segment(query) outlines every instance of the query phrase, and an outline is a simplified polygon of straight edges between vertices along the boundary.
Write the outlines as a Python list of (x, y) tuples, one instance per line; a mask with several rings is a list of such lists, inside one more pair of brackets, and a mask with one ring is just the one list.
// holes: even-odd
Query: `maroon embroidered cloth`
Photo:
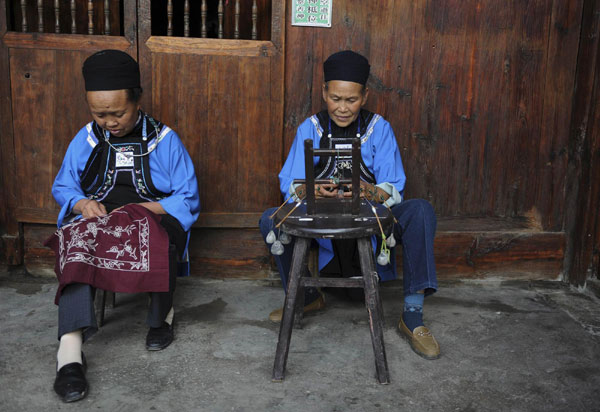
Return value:
[(64, 226), (55, 232), (44, 244), (54, 250), (56, 257), (55, 272), (59, 281), (59, 286), (55, 301), (57, 303), (63, 288), (70, 283), (84, 283), (109, 291), (130, 293), (145, 292), (167, 292), (169, 288), (169, 241), (167, 233), (160, 223), (160, 217), (142, 206), (131, 204), (104, 216), (88, 219), (82, 219)]

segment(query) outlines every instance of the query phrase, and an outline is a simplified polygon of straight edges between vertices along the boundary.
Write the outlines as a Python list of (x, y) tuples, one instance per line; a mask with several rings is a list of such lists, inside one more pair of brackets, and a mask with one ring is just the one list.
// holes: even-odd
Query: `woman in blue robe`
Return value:
[[(149, 254), (164, 253), (166, 271), (160, 275), (166, 290), (151, 291), (147, 320), (146, 349), (155, 351), (166, 348), (173, 341), (173, 294), (179, 260), (186, 250), (189, 230), (198, 217), (200, 208), (197, 182), (192, 161), (176, 132), (139, 109), (141, 94), (139, 66), (128, 54), (115, 50), (105, 50), (88, 57), (83, 66), (87, 101), (93, 120), (79, 131), (70, 144), (53, 186), (52, 193), (61, 208), (58, 219), (59, 231), (72, 227), (69, 223), (82, 218), (90, 221), (94, 230), (102, 224), (98, 222), (118, 210), (121, 214), (130, 207), (161, 223), (156, 227), (162, 239), (169, 238), (164, 251), (153, 250), (151, 241)], [(58, 298), (59, 314), (57, 369), (54, 390), (64, 402), (72, 402), (84, 398), (89, 387), (85, 375), (86, 364), (81, 345), (98, 329), (93, 304), (95, 285), (74, 281), (61, 288)], [(127, 277), (125, 271), (122, 279), (117, 276), (110, 281), (118, 282)], [(68, 279), (77, 279), (78, 270)]]
[[(404, 310), (398, 325), (399, 330), (406, 335), (413, 350), (425, 359), (437, 359), (440, 353), (438, 343), (423, 322), (423, 307), (424, 297), (435, 292), (438, 288), (433, 253), (433, 243), (436, 226), (436, 218), (432, 207), (426, 200), (418, 199), (405, 200), (403, 196), (406, 179), (399, 150), (394, 133), (389, 123), (379, 115), (364, 109), (369, 91), (366, 84), (371, 66), (366, 58), (352, 51), (342, 51), (331, 56), (324, 62), (324, 82), (322, 92), (327, 109), (306, 119), (299, 127), (288, 156), (279, 175), (281, 194), (292, 202), (304, 197), (305, 185), (293, 184), (294, 179), (305, 179), (304, 141), (311, 138), (315, 148), (339, 149), (348, 147), (355, 136), (361, 138), (361, 195), (390, 207), (397, 221), (394, 227), (394, 236), (402, 244), (403, 258)], [(348, 277), (360, 274), (355, 240), (343, 240), (317, 239), (319, 247), (319, 271), (322, 276), (333, 273)], [(322, 158), (314, 157), (315, 179), (349, 178), (352, 159), (339, 160), (334, 157)], [(293, 249), (291, 245), (285, 247), (283, 254), (275, 257), (284, 290), (286, 290)], [(314, 288), (305, 288), (305, 313), (324, 308), (325, 304), (323, 296)], [(377, 264), (377, 272), (382, 280), (396, 279), (395, 258), (392, 252), (390, 262), (383, 266)], [(275, 209), (269, 209), (262, 216), (259, 224), (264, 240), (274, 225), (271, 216)], [(315, 197), (332, 197), (337, 195), (333, 189), (336, 185), (316, 185)], [(282, 316), (282, 308), (272, 311), (268, 318), (278, 323)], [(373, 238), (374, 254), (379, 248)]]

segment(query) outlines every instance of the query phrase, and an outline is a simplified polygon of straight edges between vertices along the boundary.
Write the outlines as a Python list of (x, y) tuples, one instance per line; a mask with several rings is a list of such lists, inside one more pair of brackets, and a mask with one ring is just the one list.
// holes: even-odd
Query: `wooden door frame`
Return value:
[[(14, 147), (12, 113), (12, 106), (10, 82), (9, 48), (0, 40), (0, 165), (0, 216), (6, 233), (2, 233), (1, 251), (9, 265), (17, 265), (22, 263), (22, 243), (19, 234), (19, 226), (12, 213), (16, 203), (15, 187), (16, 183), (11, 177), (14, 172), (15, 152)], [(7, 22), (7, 0), (0, 0), (0, 38), (4, 37), (8, 31)]]

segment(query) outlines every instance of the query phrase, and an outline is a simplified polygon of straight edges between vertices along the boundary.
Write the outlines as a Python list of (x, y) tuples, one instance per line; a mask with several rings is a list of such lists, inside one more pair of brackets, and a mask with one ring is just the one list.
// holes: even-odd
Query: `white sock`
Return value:
[(168, 313), (164, 321), (168, 324), (171, 325), (173, 320), (174, 314), (174, 308), (172, 307)]
[(65, 365), (76, 362), (82, 364), (82, 357), (81, 353), (82, 349), (82, 333), (80, 329), (76, 331), (64, 334), (61, 338), (57, 355), (57, 371)]

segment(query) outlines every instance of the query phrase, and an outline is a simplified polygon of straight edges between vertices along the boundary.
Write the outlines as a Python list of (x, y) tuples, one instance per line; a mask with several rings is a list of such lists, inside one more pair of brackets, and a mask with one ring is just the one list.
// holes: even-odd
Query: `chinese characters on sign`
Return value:
[(333, 0), (292, 0), (292, 25), (302, 26), (331, 27), (332, 5)]

